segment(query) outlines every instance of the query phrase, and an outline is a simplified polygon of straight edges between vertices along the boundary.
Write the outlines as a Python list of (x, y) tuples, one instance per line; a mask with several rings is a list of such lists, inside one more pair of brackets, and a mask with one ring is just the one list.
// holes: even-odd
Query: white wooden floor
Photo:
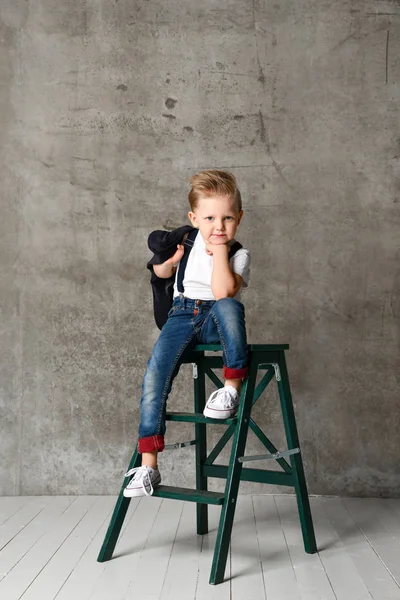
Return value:
[(282, 495), (255, 495), (239, 497), (225, 582), (212, 587), (208, 583), (220, 507), (210, 507), (210, 534), (201, 538), (195, 534), (195, 505), (153, 498), (132, 501), (113, 560), (100, 564), (96, 560), (115, 501), (115, 497), (0, 497), (0, 600), (129, 600), (229, 600), (400, 600), (400, 500), (366, 499), (310, 498), (319, 553), (311, 555), (304, 553), (295, 497)]

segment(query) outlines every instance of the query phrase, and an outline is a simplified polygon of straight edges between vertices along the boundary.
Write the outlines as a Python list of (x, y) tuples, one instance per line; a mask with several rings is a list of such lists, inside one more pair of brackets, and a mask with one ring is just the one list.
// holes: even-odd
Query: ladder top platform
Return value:
[[(280, 350), (285, 350), (289, 349), (289, 344), (248, 344), (247, 348), (253, 352), (277, 351)], [(222, 351), (222, 346), (219, 344), (198, 344), (191, 350), (192, 352), (201, 351)]]

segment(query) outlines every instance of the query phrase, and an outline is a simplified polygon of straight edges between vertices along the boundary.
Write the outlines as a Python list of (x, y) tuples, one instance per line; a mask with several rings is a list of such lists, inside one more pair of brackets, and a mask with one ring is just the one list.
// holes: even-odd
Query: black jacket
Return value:
[(147, 268), (151, 271), (151, 282), (153, 297), (154, 316), (158, 328), (161, 329), (166, 322), (173, 299), (173, 291), (175, 276), (175, 272), (170, 278), (159, 278), (154, 272), (153, 265), (161, 264), (174, 255), (177, 249), (177, 244), (181, 244), (186, 233), (189, 233), (196, 228), (186, 225), (170, 231), (158, 230), (151, 232), (148, 239), (148, 247), (153, 252), (153, 256), (147, 264)]

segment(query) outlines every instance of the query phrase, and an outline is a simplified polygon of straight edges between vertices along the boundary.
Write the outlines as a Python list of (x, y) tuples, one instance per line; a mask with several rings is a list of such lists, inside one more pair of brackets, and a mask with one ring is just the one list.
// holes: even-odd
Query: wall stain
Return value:
[(169, 96), (165, 102), (165, 106), (169, 109), (173, 109), (175, 106), (177, 102), (177, 100), (170, 97)]

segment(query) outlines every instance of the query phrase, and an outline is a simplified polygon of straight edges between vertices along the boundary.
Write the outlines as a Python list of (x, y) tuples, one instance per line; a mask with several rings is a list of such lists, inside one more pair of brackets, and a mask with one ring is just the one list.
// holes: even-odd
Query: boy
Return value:
[[(142, 466), (129, 471), (125, 476), (134, 475), (123, 492), (126, 497), (150, 495), (161, 480), (157, 464), (157, 456), (164, 448), (166, 402), (184, 355), (197, 343), (222, 343), (225, 386), (212, 393), (206, 404), (203, 415), (217, 419), (229, 418), (237, 411), (242, 379), (247, 376), (247, 346), (244, 307), (239, 300), (239, 291), (242, 285), (247, 287), (249, 277), (250, 253), (233, 239), (243, 215), (240, 192), (233, 174), (219, 170), (205, 170), (192, 177), (189, 198), (191, 210), (188, 215), (193, 227), (180, 228), (169, 234), (157, 231), (150, 235), (160, 234), (170, 240), (186, 231), (186, 235), (167, 258), (161, 252), (156, 260), (149, 261), (157, 283), (163, 285), (162, 280), (174, 281), (172, 307), (148, 362), (142, 388), (138, 449), (142, 456)], [(184, 244), (190, 247), (190, 252), (184, 252)]]

